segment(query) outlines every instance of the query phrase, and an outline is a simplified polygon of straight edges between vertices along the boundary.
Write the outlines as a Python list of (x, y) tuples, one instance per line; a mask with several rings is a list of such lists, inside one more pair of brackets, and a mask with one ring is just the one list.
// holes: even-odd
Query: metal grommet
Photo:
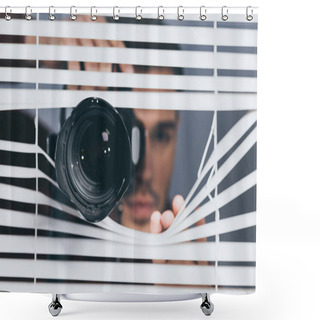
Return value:
[(177, 11), (178, 11), (177, 15), (178, 13), (178, 20), (182, 21), (184, 18), (184, 11), (183, 6), (179, 6)]
[[(6, 21), (10, 21), (12, 18), (8, 13), (10, 6), (6, 6), (5, 9), (5, 19)], [(10, 12), (11, 14), (11, 10), (10, 8)]]
[[(92, 9), (90, 11), (91, 15), (91, 19), (92, 21), (96, 21), (97, 20), (97, 16), (93, 14), (93, 9), (97, 7), (94, 6), (90, 8)], [(95, 9), (95, 13), (97, 13), (97, 9)]]
[(116, 6), (114, 7), (113, 8), (113, 20), (119, 20), (120, 19), (119, 15), (115, 13), (115, 10), (118, 9), (118, 14), (119, 12), (119, 10), (117, 6)]
[(74, 9), (76, 14), (77, 12), (77, 10), (75, 6), (71, 6), (70, 9), (70, 18), (73, 22), (74, 21), (78, 18), (77, 17), (73, 12)]
[[(136, 20), (141, 20), (142, 18), (142, 14), (141, 16), (142, 10), (140, 6), (137, 6), (135, 9)], [(138, 7), (140, 10), (140, 14), (138, 14)]]
[(227, 21), (228, 19), (228, 8), (225, 6), (223, 6), (221, 10), (221, 17), (222, 15), (221, 19), (224, 21)]
[(206, 10), (205, 6), (201, 6), (200, 9), (200, 20), (204, 21), (204, 19), (205, 21), (207, 17), (206, 14), (207, 10)]
[(49, 20), (53, 21), (54, 19), (55, 21), (55, 15), (52, 13), (56, 13), (55, 12), (54, 6), (50, 6), (49, 9)]
[[(247, 21), (252, 21), (253, 19), (253, 10), (251, 6), (248, 6), (246, 9), (246, 17)], [(250, 9), (250, 14), (249, 12)]]
[(25, 9), (25, 19), (28, 21), (30, 21), (32, 18), (31, 14), (32, 12), (30, 5), (29, 7), (28, 5)]
[[(159, 6), (158, 9), (158, 20), (164, 20), (164, 10), (163, 6)], [(160, 15), (160, 8), (162, 8), (162, 12)]]

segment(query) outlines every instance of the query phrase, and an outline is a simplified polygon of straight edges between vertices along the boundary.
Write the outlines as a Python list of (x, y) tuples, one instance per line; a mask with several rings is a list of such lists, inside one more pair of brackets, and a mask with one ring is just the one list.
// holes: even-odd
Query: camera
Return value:
[(55, 150), (54, 154), (56, 175), (59, 187), (67, 196), (86, 220), (90, 222), (99, 222), (108, 216), (116, 206), (126, 192), (132, 191), (134, 176), (142, 165), (144, 154), (144, 126), (135, 117), (132, 109), (115, 108), (105, 100), (95, 97), (90, 97), (81, 101), (74, 109), (68, 119), (64, 122), (58, 135), (50, 138), (48, 145), (48, 150)]

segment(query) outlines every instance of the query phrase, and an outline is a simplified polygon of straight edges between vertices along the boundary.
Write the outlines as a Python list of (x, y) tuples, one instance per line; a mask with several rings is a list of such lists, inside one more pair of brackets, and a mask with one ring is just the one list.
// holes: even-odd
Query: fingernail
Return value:
[(178, 212), (182, 207), (184, 203), (184, 198), (180, 195), (176, 195), (173, 200), (172, 203), (172, 207), (176, 215), (177, 212), (178, 214)]
[(150, 232), (153, 233), (160, 233), (162, 231), (161, 222), (161, 213), (158, 211), (154, 211), (151, 216), (150, 219)]
[(168, 210), (164, 212), (161, 217), (161, 222), (164, 229), (166, 229), (170, 227), (173, 222), (174, 218), (174, 215), (172, 211)]

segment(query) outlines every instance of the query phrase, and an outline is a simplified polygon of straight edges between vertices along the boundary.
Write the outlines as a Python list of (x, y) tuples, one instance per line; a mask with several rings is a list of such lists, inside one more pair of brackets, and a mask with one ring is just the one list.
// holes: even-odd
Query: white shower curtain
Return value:
[[(63, 8), (32, 9), (7, 8), (0, 16), (0, 291), (59, 293), (144, 293), (155, 294), (216, 293), (250, 293), (255, 291), (256, 243), (256, 175), (257, 44), (258, 15), (249, 9), (215, 8), (79, 8), (70, 10), (74, 18)], [(75, 114), (82, 102), (83, 110), (99, 105), (101, 113), (108, 108), (123, 120), (100, 119), (96, 113), (81, 117)], [(124, 126), (130, 146), (130, 160), (126, 158), (125, 142), (119, 138), (119, 123)], [(125, 163), (129, 163), (131, 171), (119, 184), (123, 194), (114, 189), (123, 171)], [(56, 156), (61, 142), (62, 161)], [(62, 169), (62, 178), (57, 174), (58, 164)], [(105, 198), (112, 192), (112, 200)]]

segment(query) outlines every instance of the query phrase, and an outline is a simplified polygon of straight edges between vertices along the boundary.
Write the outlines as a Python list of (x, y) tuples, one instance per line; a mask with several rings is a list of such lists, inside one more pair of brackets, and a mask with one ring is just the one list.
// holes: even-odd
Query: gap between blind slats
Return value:
[(79, 213), (75, 209), (68, 206), (60, 202), (50, 198), (40, 192), (38, 192), (20, 187), (14, 186), (11, 185), (8, 189), (8, 185), (0, 183), (0, 193), (3, 199), (11, 201), (14, 201), (34, 204), (36, 203), (51, 206), (61, 211), (63, 211), (73, 216), (79, 217)]
[[(189, 230), (182, 232), (170, 237), (166, 237), (154, 234), (144, 233), (141, 239), (128, 236), (133, 229), (128, 228), (127, 235), (120, 235), (105, 229), (97, 229), (89, 225), (77, 225), (76, 230), (74, 223), (63, 221), (52, 220), (51, 225), (47, 217), (38, 216), (37, 220), (40, 229), (41, 225), (43, 230), (62, 232), (69, 234), (79, 235), (87, 237), (112, 241), (117, 241), (127, 243), (143, 244), (147, 241), (148, 245), (153, 246), (167, 244), (172, 244), (201, 238), (204, 236), (213, 236), (222, 233), (230, 232), (234, 231), (255, 225), (255, 212), (240, 215), (246, 219), (239, 219), (237, 216), (224, 219), (218, 223), (214, 222), (206, 224), (202, 227), (195, 227)], [(78, 212), (38, 192), (15, 186), (10, 186), (0, 183), (0, 191), (3, 195), (3, 199), (11, 201), (18, 201), (28, 203), (37, 203), (43, 205), (48, 205), (73, 215), (79, 217)], [(224, 191), (224, 197), (220, 207), (231, 201), (254, 185), (255, 180), (251, 182), (253, 175), (254, 179), (256, 174), (252, 173), (229, 188), (231, 192)], [(194, 219), (193, 223), (212, 213), (215, 209), (201, 207), (195, 216), (188, 217)], [(33, 223), (29, 222), (29, 228), (33, 228)], [(237, 187), (238, 192), (232, 192)]]
[[(115, 257), (133, 259), (161, 259), (207, 261), (213, 261), (217, 260), (216, 253), (216, 246), (215, 242), (191, 242), (173, 245), (166, 245), (154, 247), (139, 245), (122, 244), (117, 242), (112, 243), (100, 240), (86, 239), (65, 239), (45, 238), (43, 237), (37, 240), (37, 254), (60, 255), (73, 255), (95, 257), (103, 257), (110, 258)], [(248, 262), (256, 260), (256, 244), (249, 242), (221, 242), (219, 246), (221, 250), (219, 256), (220, 261), (235, 261)], [(0, 252), (21, 253), (35, 253), (34, 241), (34, 237), (20, 236), (12, 236), (0, 235)], [(17, 220), (21, 218), (23, 213), (20, 213), (17, 217), (12, 217)], [(11, 244), (9, 248), (7, 244), (10, 238)]]
[[(154, 248), (165, 245), (170, 245), (207, 237), (230, 232), (254, 226), (256, 225), (255, 211), (237, 216), (224, 219), (221, 223), (214, 222), (208, 223), (200, 227), (195, 227), (183, 232), (167, 240), (159, 238), (148, 244), (148, 248)], [(146, 233), (144, 235), (146, 240), (140, 241), (130, 238), (128, 239), (129, 235), (124, 237), (113, 233), (112, 230), (94, 229), (90, 226), (81, 225), (66, 221), (52, 219), (41, 216), (37, 216), (37, 228), (44, 231), (64, 233), (70, 235), (77, 235), (87, 237), (92, 237), (101, 240), (105, 240), (111, 242), (122, 242), (129, 246), (133, 244), (138, 246), (152, 238), (155, 239), (155, 235)], [(4, 209), (0, 209), (2, 216), (0, 220), (1, 225), (9, 227), (33, 229), (34, 227), (34, 222), (29, 216), (22, 213), (16, 215), (20, 216), (21, 220), (16, 220), (10, 221), (10, 212)], [(186, 234), (189, 230), (191, 234)]]
[[(220, 110), (255, 110), (257, 106), (256, 93), (220, 93), (218, 96), (213, 93), (199, 92), (201, 93), (175, 92), (121, 92), (120, 96), (118, 92), (106, 91), (99, 91), (98, 97), (106, 100), (115, 107), (122, 108), (135, 108), (148, 109), (171, 110), (194, 110), (198, 111), (205, 110), (209, 111)], [(88, 97), (97, 96), (97, 91), (83, 90), (39, 90), (17, 89), (0, 89), (0, 93), (2, 98), (0, 102), (1, 110), (33, 109), (37, 106), (38, 109), (75, 107), (82, 100)]]
[[(9, 151), (27, 153), (37, 153), (42, 154), (53, 167), (55, 167), (55, 163), (47, 153), (40, 147), (34, 144), (30, 144), (26, 143), (11, 141), (4, 140), (0, 140), (0, 150), (4, 150)], [(6, 110), (15, 110), (10, 108)]]
[(130, 48), (82, 46), (48, 45), (20, 44), (0, 44), (0, 59), (34, 60), (36, 56), (40, 60), (67, 61), (77, 61), (124, 64), (169, 67), (215, 69), (233, 69), (256, 70), (257, 66), (257, 56), (254, 54), (217, 52), (214, 57), (212, 52), (173, 50), (141, 49)]
[[(188, 230), (184, 231), (173, 239), (168, 240), (171, 242), (179, 242), (196, 239), (205, 236), (209, 236), (255, 225), (255, 216), (253, 212), (249, 215), (246, 215), (251, 218), (245, 221), (245, 225), (240, 226), (242, 221), (237, 221), (238, 218), (232, 218), (224, 221), (222, 225), (217, 229), (218, 225), (214, 222)], [(214, 185), (212, 187), (227, 175), (230, 169), (234, 168), (234, 162), (238, 162), (256, 141), (256, 135), (254, 129), (241, 145), (234, 151), (232, 155), (222, 166), (218, 173), (219, 177), (216, 182), (209, 182)], [(219, 195), (219, 206), (222, 206), (231, 200), (230, 195), (232, 199), (236, 197), (250, 188), (255, 184), (255, 171), (244, 178), (240, 180)], [(178, 229), (183, 230), (207, 215), (216, 210), (216, 208), (213, 203), (207, 203), (197, 210), (197, 214), (190, 216), (178, 226)], [(121, 232), (112, 224), (106, 222), (112, 222), (108, 219), (102, 226), (104, 229), (111, 230), (130, 237), (131, 229), (125, 228)], [(72, 224), (59, 226), (57, 222), (55, 226), (55, 231), (63, 231), (69, 233), (73, 233), (74, 229)], [(11, 167), (12, 174), (16, 177), (25, 177), (26, 173), (18, 167)], [(86, 228), (81, 227), (81, 234), (91, 237), (96, 237), (100, 236), (95, 231), (94, 236), (91, 231)], [(131, 237), (137, 238), (139, 235), (139, 231), (131, 235)], [(191, 203), (186, 207), (186, 212), (191, 210), (192, 204)], [(7, 146), (2, 140), (0, 145), (2, 149)], [(44, 225), (45, 226), (53, 225), (45, 220)], [(21, 194), (19, 187), (15, 192), (17, 194)], [(204, 197), (206, 194), (206, 190), (200, 192)], [(162, 235), (164, 236), (168, 235), (168, 231)], [(105, 236), (102, 231), (101, 238)], [(193, 218), (194, 221), (186, 222)], [(24, 191), (27, 193), (33, 191)], [(228, 229), (222, 229), (223, 226)], [(160, 240), (155, 239), (157, 243)], [(219, 144), (218, 150), (221, 149)], [(27, 199), (21, 200), (22, 201), (27, 201)], [(4, 168), (0, 166), (0, 170)], [(231, 190), (236, 190), (236, 193)], [(195, 204), (200, 203), (200, 200)], [(32, 228), (32, 223), (29, 227)], [(151, 239), (149, 239), (149, 244)]]
[[(256, 142), (256, 127), (237, 148), (233, 152), (227, 160), (223, 164), (215, 175), (207, 182), (206, 186), (203, 186), (193, 198), (191, 202), (187, 202), (186, 208), (181, 212), (178, 213), (173, 224), (172, 224), (170, 229), (164, 233), (172, 233), (174, 229), (180, 231), (187, 228), (200, 219), (223, 206), (223, 200), (226, 194), (229, 200), (229, 194), (235, 191), (241, 193), (255, 185), (255, 175), (253, 172), (239, 180), (222, 192), (216, 197), (205, 203), (199, 208), (198, 207), (207, 197), (209, 193), (213, 191), (219, 184), (232, 170), (236, 165), (254, 145)], [(217, 157), (217, 153), (221, 152), (220, 144), (218, 143), (216, 151), (210, 158), (206, 166), (208, 169), (210, 164), (209, 161), (212, 163), (214, 160), (218, 161), (222, 157)], [(192, 189), (200, 182), (197, 181)], [(189, 231), (187, 229), (184, 233)]]
[[(208, 186), (212, 186), (207, 190), (201, 190), (193, 202), (202, 195), (202, 197), (194, 204), (197, 206), (211, 189), (223, 179), (240, 159), (246, 154), (256, 141), (256, 130), (254, 129), (245, 140), (233, 153), (222, 166), (219, 171), (212, 179), (217, 181), (211, 181)], [(178, 237), (180, 242), (184, 240), (190, 240), (222, 233), (229, 231), (230, 226), (226, 226), (227, 230), (217, 229), (219, 225), (214, 222), (199, 227), (183, 231)], [(235, 189), (241, 193), (253, 186), (255, 183), (255, 174), (253, 173), (240, 180), (219, 195), (219, 206), (223, 206), (225, 201), (230, 201), (229, 193), (233, 194), (233, 199), (238, 195), (231, 191)], [(197, 221), (193, 218), (199, 219), (207, 215), (216, 210), (215, 203), (217, 199), (213, 199), (213, 202), (208, 202), (199, 208), (196, 215), (190, 216), (177, 227), (181, 230), (185, 229)], [(18, 178), (34, 177), (36, 169), (29, 169), (28, 167), (25, 173), (24, 168), (14, 167), (0, 166), (0, 172), (5, 172), (6, 168), (10, 170), (11, 176)], [(244, 226), (240, 227), (241, 221), (232, 222), (236, 224), (238, 229), (255, 225), (255, 214), (250, 214), (250, 220), (246, 221)], [(72, 224), (68, 230), (68, 227), (62, 225), (55, 231), (63, 231), (73, 233), (73, 229)], [(101, 227), (117, 232), (113, 225), (105, 223)], [(191, 211), (194, 206), (191, 203), (187, 206), (186, 211)], [(192, 217), (194, 220), (185, 225), (185, 222), (189, 221)], [(84, 232), (82, 233), (88, 236), (92, 236), (92, 234)], [(125, 229), (127, 236), (130, 229)], [(138, 233), (131, 235), (132, 236), (138, 236)], [(46, 222), (44, 226), (51, 225)], [(235, 221), (231, 219), (227, 221)], [(231, 227), (232, 230), (236, 228)], [(222, 200), (226, 198), (228, 200)]]
[[(0, 177), (17, 178), (29, 179), (32, 178), (42, 178), (47, 180), (56, 187), (58, 188), (58, 186), (57, 182), (52, 179), (40, 170), (38, 170), (34, 168), (26, 168), (17, 166), (5, 165), (1, 165), (0, 163)], [(1, 149), (1, 141), (0, 143), (0, 151)]]
[(64, 261), (36, 261), (36, 270), (34, 270), (34, 261), (22, 260), (17, 265), (16, 260), (7, 259), (1, 262), (3, 271), (1, 272), (3, 277), (30, 277), (34, 275), (36, 278), (59, 279), (75, 280), (94, 281), (102, 281), (156, 284), (204, 285), (212, 285), (217, 282), (220, 285), (228, 285), (239, 286), (244, 285), (253, 287), (255, 278), (252, 276), (255, 271), (255, 267), (243, 267), (239, 266), (233, 267), (219, 267), (219, 277), (217, 278), (214, 266), (192, 265), (182, 265), (146, 263), (145, 264), (137, 263), (90, 262), (74, 261), (76, 262)]
[(104, 23), (81, 22), (61, 21), (54, 21), (54, 23), (46, 21), (38, 21), (14, 20), (9, 23), (4, 19), (0, 19), (0, 26), (1, 34), (8, 34), (51, 37), (58, 37), (72, 38), (93, 39), (102, 39), (128, 41), (188, 44), (210, 45), (243, 46), (257, 46), (257, 30), (239, 29), (230, 29), (214, 28), (197, 27), (195, 30), (189, 27), (173, 26), (139, 25)]

